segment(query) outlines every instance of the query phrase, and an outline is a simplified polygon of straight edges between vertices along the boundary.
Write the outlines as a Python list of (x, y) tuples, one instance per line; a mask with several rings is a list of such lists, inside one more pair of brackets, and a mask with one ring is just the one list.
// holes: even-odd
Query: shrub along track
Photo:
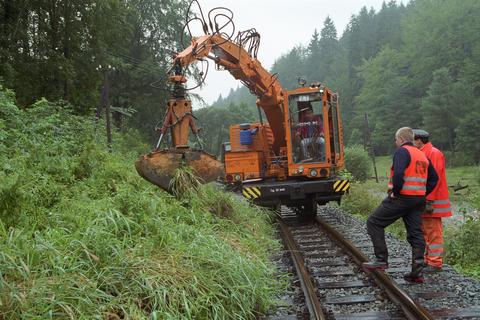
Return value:
[[(405, 264), (406, 260), (402, 257), (391, 257), (390, 262), (391, 267), (386, 272), (375, 270), (367, 275), (360, 266), (369, 259), (361, 250), (371, 251), (371, 243), (363, 227), (352, 228), (345, 224), (341, 214), (335, 208), (323, 207), (315, 220), (301, 221), (286, 208), (282, 208), (279, 224), (286, 250), (290, 253), (302, 293), (294, 299), (304, 305), (295, 310), (307, 309), (309, 311), (297, 312), (296, 318), (325, 319), (409, 319), (480, 318), (480, 309), (476, 303), (466, 299), (461, 303), (455, 302), (445, 305), (445, 300), (458, 300), (458, 293), (445, 290), (438, 290), (437, 286), (411, 285), (398, 277), (410, 270)], [(277, 313), (271, 319), (283, 319), (282, 315)]]

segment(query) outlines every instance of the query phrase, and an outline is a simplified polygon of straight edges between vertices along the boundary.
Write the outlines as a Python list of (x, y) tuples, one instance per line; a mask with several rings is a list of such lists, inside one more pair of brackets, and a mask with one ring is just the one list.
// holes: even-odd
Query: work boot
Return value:
[(424, 261), (423, 254), (423, 250), (413, 249), (412, 250), (412, 267), (411, 272), (404, 275), (404, 279), (409, 282), (414, 283), (423, 283), (425, 280), (423, 275), (423, 271), (427, 265)]
[(374, 260), (369, 262), (365, 262), (362, 264), (363, 268), (370, 270), (374, 269), (378, 269), (383, 270), (388, 268), (388, 251), (384, 237), (371, 237), (372, 242), (375, 256)]
[(364, 262), (362, 265), (363, 268), (368, 270), (372, 270), (376, 269), (380, 270), (384, 270), (388, 268), (388, 263), (384, 260), (380, 259), (377, 257), (372, 261), (368, 262)]
[(425, 280), (423, 274), (423, 269), (425, 268), (425, 264), (423, 262), (421, 263), (416, 263), (412, 264), (412, 270), (411, 272), (404, 275), (404, 279), (409, 282), (414, 283), (421, 283), (425, 282)]
[(442, 267), (438, 267), (430, 265), (428, 265), (423, 269), (423, 273), (428, 274), (437, 273), (442, 272)]

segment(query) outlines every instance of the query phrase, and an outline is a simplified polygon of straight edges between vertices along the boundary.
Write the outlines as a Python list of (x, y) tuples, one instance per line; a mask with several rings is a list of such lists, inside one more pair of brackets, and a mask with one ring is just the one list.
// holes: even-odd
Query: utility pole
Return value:
[(104, 66), (100, 65), (96, 68), (103, 73), (103, 83), (102, 88), (101, 101), (97, 109), (96, 116), (97, 121), (100, 119), (102, 110), (105, 109), (106, 120), (106, 124), (107, 144), (109, 152), (112, 152), (112, 140), (111, 123), (110, 100), (109, 94), (110, 88), (108, 75), (110, 70), (116, 70), (110, 65)]
[(364, 144), (365, 148), (371, 157), (374, 169), (375, 178), (377, 183), (379, 182), (378, 177), (376, 163), (374, 149), (373, 145), (371, 143), (371, 134), (369, 126), (368, 115), (366, 112), (364, 116), (365, 121), (365, 125)]

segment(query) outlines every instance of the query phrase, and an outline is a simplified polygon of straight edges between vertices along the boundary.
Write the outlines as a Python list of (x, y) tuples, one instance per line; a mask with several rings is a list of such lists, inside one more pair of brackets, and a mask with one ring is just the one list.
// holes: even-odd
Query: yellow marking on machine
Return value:
[(242, 194), (248, 199), (255, 199), (261, 196), (261, 192), (259, 188), (257, 187), (245, 187), (244, 189), (243, 187)]
[(342, 192), (347, 191), (350, 187), (350, 182), (347, 180), (338, 180), (333, 184), (333, 188), (335, 192)]

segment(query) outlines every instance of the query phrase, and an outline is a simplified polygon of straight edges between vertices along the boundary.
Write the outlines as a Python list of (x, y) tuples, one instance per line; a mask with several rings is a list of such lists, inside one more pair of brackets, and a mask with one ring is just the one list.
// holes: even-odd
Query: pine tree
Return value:
[(453, 96), (454, 88), (452, 79), (447, 68), (440, 68), (433, 73), (433, 80), (429, 87), (426, 97), (422, 100), (421, 109), (426, 130), (430, 132), (435, 138), (436, 144), (442, 147), (447, 147), (451, 150), (454, 150), (455, 132), (459, 120), (458, 115), (458, 107)]
[(334, 60), (338, 53), (338, 45), (337, 32), (335, 27), (331, 18), (327, 16), (327, 18), (325, 19), (323, 27), (321, 31), (321, 37), (319, 41), (319, 51), (320, 55), (319, 68), (319, 74), (321, 81), (328, 77), (332, 72), (332, 65)]

